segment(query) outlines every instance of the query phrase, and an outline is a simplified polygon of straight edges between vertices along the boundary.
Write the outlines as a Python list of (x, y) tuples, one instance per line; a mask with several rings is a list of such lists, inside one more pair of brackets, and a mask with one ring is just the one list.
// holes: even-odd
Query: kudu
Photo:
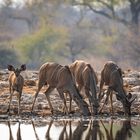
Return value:
[(21, 72), (26, 70), (26, 66), (24, 63), (20, 68), (16, 68), (16, 70), (12, 65), (8, 65), (8, 70), (11, 71), (12, 71), (9, 76), (9, 84), (10, 96), (10, 100), (7, 112), (10, 112), (10, 107), (12, 98), (14, 91), (17, 91), (18, 93), (17, 98), (18, 96), (18, 116), (20, 112), (20, 99), (22, 94), (22, 90), (24, 85), (24, 79), (20, 73), (21, 73)]
[(68, 92), (72, 98), (77, 104), (82, 111), (83, 111), (83, 115), (90, 115), (90, 113), (88, 109), (88, 105), (83, 101), (82, 97), (79, 93), (72, 76), (68, 66), (62, 66), (56, 63), (52, 62), (50, 62), (43, 64), (40, 68), (39, 72), (39, 76), (38, 87), (37, 92), (35, 94), (35, 98), (33, 102), (32, 108), (32, 112), (34, 107), (35, 101), (39, 92), (44, 85), (47, 84), (47, 88), (48, 87), (45, 92), (46, 97), (48, 101), (52, 114), (53, 112), (53, 108), (49, 98), (50, 93), (56, 88), (61, 98), (64, 102), (65, 107), (66, 105), (66, 101), (64, 97), (64, 92), (66, 93)]
[(84, 88), (85, 94), (88, 98), (90, 104), (93, 109), (93, 111), (92, 111), (96, 116), (98, 112), (98, 107), (99, 105), (97, 99), (97, 86), (98, 80), (95, 72), (89, 63), (87, 63), (84, 61), (80, 60), (76, 60), (76, 61), (72, 63), (69, 67), (72, 73), (76, 83), (79, 90), (80, 92), (82, 88)]
[(103, 70), (101, 72), (101, 79), (100, 86), (99, 99), (100, 101), (103, 96), (104, 96), (104, 92), (102, 96), (101, 93), (102, 95), (102, 91), (104, 83), (106, 84), (104, 85), (108, 85), (108, 88), (106, 93), (107, 95), (106, 99), (102, 107), (99, 112), (101, 112), (101, 111), (103, 108), (108, 99), (109, 95), (110, 97), (111, 103), (111, 107), (112, 113), (114, 113), (113, 111), (112, 98), (112, 94), (115, 93), (117, 98), (117, 100), (118, 100), (122, 103), (125, 115), (130, 115), (131, 113), (131, 107), (132, 103), (136, 98), (136, 96), (133, 96), (133, 98), (131, 93), (130, 93), (127, 95), (123, 87), (123, 81), (121, 68), (118, 67), (114, 62), (110, 61), (108, 61), (104, 66)]

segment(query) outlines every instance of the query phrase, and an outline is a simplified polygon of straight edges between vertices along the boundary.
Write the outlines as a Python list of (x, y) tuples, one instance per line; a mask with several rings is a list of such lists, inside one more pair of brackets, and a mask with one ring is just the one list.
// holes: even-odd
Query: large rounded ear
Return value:
[(27, 70), (26, 69), (26, 65), (24, 64), (22, 65), (21, 66), (20, 70), (23, 71)]
[(132, 105), (133, 100), (134, 102), (137, 97), (137, 95), (133, 95), (131, 99), (129, 101)]
[(7, 67), (9, 71), (15, 71), (15, 69), (12, 65), (8, 65)]
[(132, 94), (130, 93), (128, 93), (127, 98), (130, 100), (132, 98)]

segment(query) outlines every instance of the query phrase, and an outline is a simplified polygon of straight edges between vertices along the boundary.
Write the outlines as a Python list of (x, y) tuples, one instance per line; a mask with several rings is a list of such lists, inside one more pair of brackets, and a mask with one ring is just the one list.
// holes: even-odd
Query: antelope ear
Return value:
[(127, 98), (130, 100), (132, 98), (132, 94), (130, 93), (128, 93)]
[(12, 65), (8, 65), (7, 67), (9, 71), (15, 71), (15, 69)]
[(132, 103), (137, 97), (137, 95), (133, 95), (133, 97), (128, 101), (131, 103), (132, 105)]
[(20, 70), (23, 71), (27, 70), (26, 69), (26, 65), (24, 64), (22, 65), (21, 66)]

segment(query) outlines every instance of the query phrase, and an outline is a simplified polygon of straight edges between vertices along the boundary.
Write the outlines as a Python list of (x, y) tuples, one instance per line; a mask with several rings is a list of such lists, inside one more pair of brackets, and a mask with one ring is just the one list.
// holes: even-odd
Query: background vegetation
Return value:
[(129, 68), (138, 69), (140, 64), (140, 39), (139, 26), (140, 0), (63, 0), (29, 0), (17, 0), (19, 1), (12, 0), (3, 0), (0, 4), (0, 51), (0, 68), (6, 68), (7, 64), (11, 63), (15, 65), (19, 65), (22, 63), (26, 63), (30, 69), (39, 68), (44, 62), (51, 61), (55, 61), (62, 64), (67, 64), (77, 59), (83, 59), (93, 64), (95, 68), (102, 67), (103, 63), (108, 60), (112, 60), (118, 63), (125, 68)]

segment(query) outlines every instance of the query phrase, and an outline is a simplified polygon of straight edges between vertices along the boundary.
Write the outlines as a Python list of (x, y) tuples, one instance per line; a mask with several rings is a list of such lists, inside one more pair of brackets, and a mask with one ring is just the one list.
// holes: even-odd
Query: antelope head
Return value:
[(18, 77), (20, 75), (21, 71), (25, 71), (26, 69), (26, 65), (24, 63), (23, 66), (22, 64), (20, 68), (16, 68), (16, 70), (12, 65), (8, 65), (8, 69), (9, 71), (13, 71), (16, 77)]
[(130, 116), (131, 114), (131, 106), (134, 101), (137, 97), (138, 96), (133, 95), (133, 97), (131, 93), (127, 93), (129, 94), (125, 96), (121, 96), (117, 94), (117, 99), (121, 101), (123, 105), (125, 115)]

